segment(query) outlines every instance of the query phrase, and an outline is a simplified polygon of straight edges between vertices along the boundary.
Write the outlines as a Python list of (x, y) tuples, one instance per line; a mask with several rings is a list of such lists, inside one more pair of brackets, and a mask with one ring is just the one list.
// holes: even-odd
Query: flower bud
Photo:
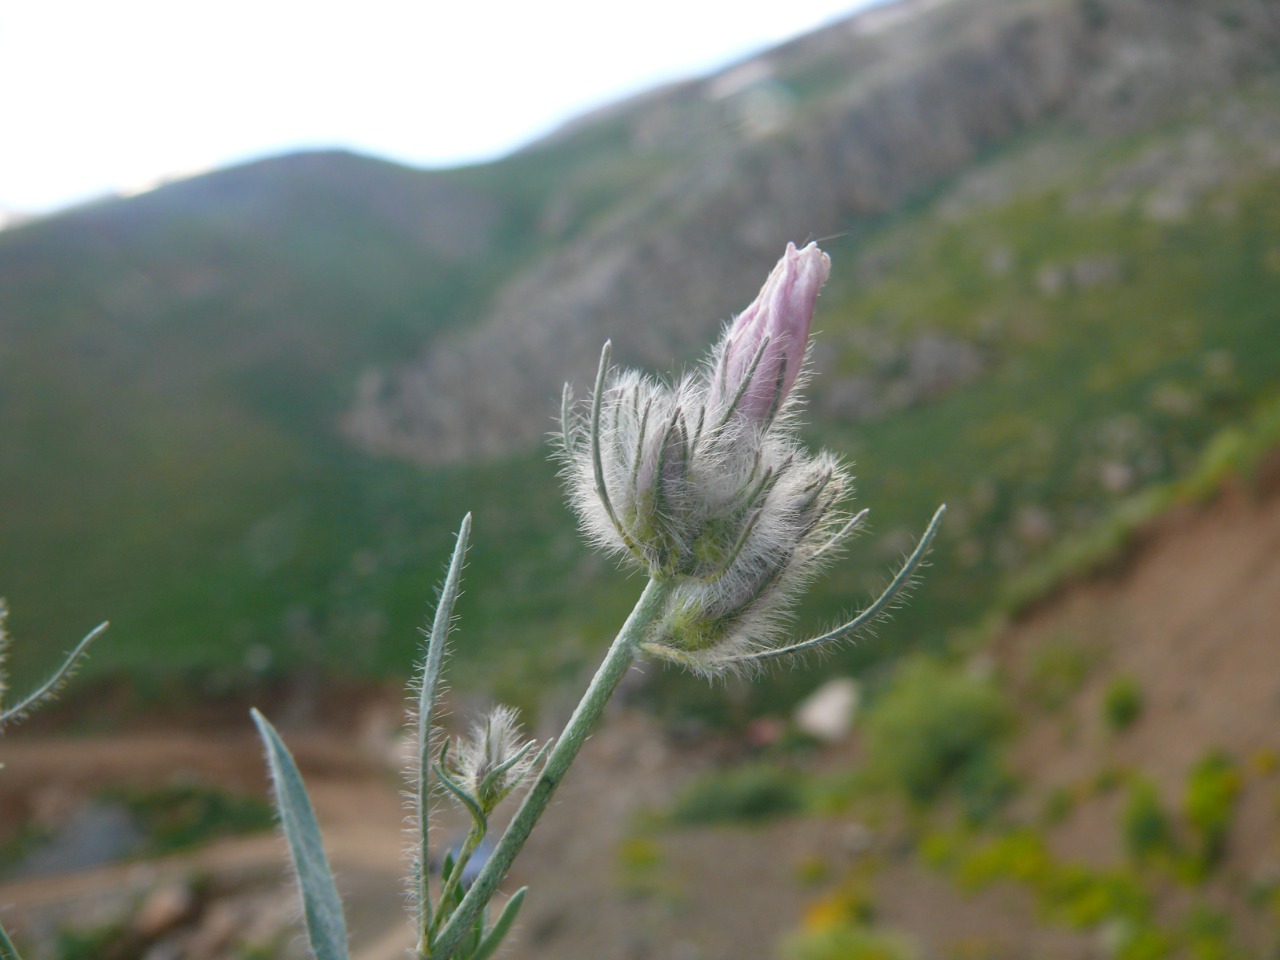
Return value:
[(829, 259), (813, 244), (800, 251), (790, 244), (755, 302), (735, 321), (704, 367), (677, 382), (665, 382), (611, 367), (609, 346), (603, 352), (588, 416), (576, 415), (568, 394), (563, 408), (563, 452), (575, 507), (591, 540), (633, 560), (653, 578), (678, 587), (657, 631), (649, 639), (650, 650), (708, 669), (727, 655), (759, 646), (825, 551), (840, 518), (836, 505), (849, 484), (839, 461), (828, 455), (811, 456), (799, 445), (793, 420), (779, 417), (802, 370), (815, 300), (829, 270)]
[(486, 815), (514, 790), (526, 782), (532, 774), (534, 762), (532, 741), (522, 741), (516, 710), (505, 706), (496, 706), (484, 721), (474, 726), (468, 738), (459, 740), (456, 752), (450, 763), (452, 777), (459, 787), (476, 802)]
[(813, 242), (800, 251), (790, 242), (784, 255), (772, 271), (756, 299), (736, 318), (719, 347), (709, 397), (712, 408), (724, 407), (727, 414), (736, 413), (752, 421), (768, 425), (786, 401), (803, 366), (816, 299), (830, 272), (830, 259)]
[(816, 299), (829, 274), (830, 260), (814, 243), (799, 250), (790, 243), (756, 299), (730, 326), (705, 365), (679, 381), (663, 381), (611, 367), (611, 345), (604, 346), (590, 403), (576, 406), (568, 386), (562, 401), (561, 455), (573, 505), (588, 539), (665, 583), (661, 610), (646, 625), (639, 649), (706, 675), (751, 667), (845, 639), (883, 615), (908, 586), (929, 549), (945, 508), (939, 509), (914, 550), (882, 594), (856, 617), (818, 637), (784, 646), (777, 643), (799, 593), (860, 525), (867, 511), (851, 515), (841, 508), (852, 481), (837, 457), (824, 452), (811, 456), (800, 443), (792, 396), (803, 370)]

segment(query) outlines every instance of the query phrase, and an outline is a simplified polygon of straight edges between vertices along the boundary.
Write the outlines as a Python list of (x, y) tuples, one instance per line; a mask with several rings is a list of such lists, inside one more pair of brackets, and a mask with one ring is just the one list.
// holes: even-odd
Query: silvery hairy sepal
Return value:
[(687, 579), (678, 584), (642, 647), (649, 654), (680, 663), (698, 673), (714, 674), (768, 648), (788, 620), (793, 603), (856, 522), (839, 508), (850, 481), (834, 457), (824, 452), (813, 458), (794, 453), (792, 465), (780, 477), (736, 559), (722, 575), (708, 580)]

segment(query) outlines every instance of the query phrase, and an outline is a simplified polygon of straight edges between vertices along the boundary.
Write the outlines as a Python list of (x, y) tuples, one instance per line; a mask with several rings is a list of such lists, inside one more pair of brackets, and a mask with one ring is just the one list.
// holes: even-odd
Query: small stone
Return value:
[(194, 892), (184, 883), (178, 882), (158, 887), (150, 892), (133, 918), (132, 926), (137, 935), (145, 941), (156, 940), (194, 918), (198, 910), (198, 903)]
[(798, 728), (805, 733), (825, 742), (836, 742), (845, 737), (851, 728), (860, 698), (860, 691), (855, 681), (848, 678), (838, 678), (827, 681), (797, 707), (795, 721)]
[(206, 912), (190, 941), (188, 948), (187, 960), (214, 960), (227, 955), (229, 947), (239, 931), (246, 923), (244, 916), (233, 904), (225, 901), (220, 901), (213, 904)]

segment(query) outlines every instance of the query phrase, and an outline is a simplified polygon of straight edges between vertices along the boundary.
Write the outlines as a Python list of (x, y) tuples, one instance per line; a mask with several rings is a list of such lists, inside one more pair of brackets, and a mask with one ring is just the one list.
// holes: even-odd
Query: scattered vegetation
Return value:
[(1041, 819), (1045, 826), (1050, 827), (1055, 826), (1067, 820), (1075, 809), (1078, 802), (1078, 795), (1068, 787), (1058, 786), (1050, 790), (1045, 799)]
[(619, 883), (623, 890), (633, 896), (646, 896), (661, 892), (665, 885), (662, 869), (664, 861), (660, 845), (653, 837), (640, 833), (634, 833), (623, 840), (618, 852)]
[(58, 936), (56, 946), (56, 960), (112, 960), (119, 955), (119, 944), (128, 941), (128, 932), (122, 924), (111, 923), (85, 929), (63, 930)]
[(902, 935), (871, 930), (860, 926), (842, 925), (828, 928), (797, 933), (783, 943), (781, 955), (785, 960), (913, 960), (920, 955), (909, 939)]
[(32, 824), (24, 823), (15, 834), (0, 845), (0, 878), (4, 877), (14, 866), (22, 862), (35, 850), (48, 841), (50, 834), (48, 830)]
[(1174, 858), (1178, 852), (1172, 823), (1162, 805), (1156, 787), (1146, 778), (1136, 777), (1130, 783), (1129, 792), (1123, 815), (1122, 830), (1127, 851), (1134, 860), (1140, 863), (1147, 863), (1160, 858)]
[[(984, 834), (968, 829), (932, 830), (924, 834), (917, 849), (923, 862), (947, 873), (961, 890), (974, 891), (999, 882), (1021, 886), (1034, 894), (1044, 922), (1074, 929), (1103, 931), (1112, 945), (1112, 956), (1129, 960), (1183, 956), (1229, 960), (1242, 960), (1251, 955), (1241, 950), (1232, 923), (1205, 900), (1193, 899), (1187, 909), (1172, 917), (1155, 907), (1167, 895), (1168, 877), (1200, 882), (1208, 878), (1220, 861), (1241, 782), (1235, 763), (1225, 753), (1213, 752), (1197, 763), (1189, 773), (1180, 817), (1168, 811), (1151, 779), (1134, 774), (1116, 777), (1128, 785), (1120, 826), (1129, 863), (1107, 869), (1066, 860), (1052, 853), (1044, 828), (1015, 827)], [(1270, 888), (1258, 887), (1254, 900), (1263, 910), (1273, 895)], [(1068, 791), (1051, 794), (1049, 806), (1064, 806)], [(1194, 841), (1189, 850), (1184, 838)]]
[(152, 856), (178, 852), (224, 837), (271, 830), (275, 825), (275, 813), (266, 798), (232, 794), (212, 786), (190, 783), (150, 789), (114, 788), (103, 793), (100, 799), (123, 806), (136, 821), (148, 840), (144, 855)]
[(1035, 704), (1050, 711), (1059, 710), (1068, 703), (1083, 686), (1092, 671), (1097, 655), (1080, 636), (1071, 634), (1051, 638), (1032, 653), (1028, 671), (1029, 693)]
[(1224, 752), (1214, 751), (1198, 762), (1188, 776), (1183, 802), (1184, 815), (1193, 833), (1195, 844), (1195, 854), (1192, 866), (1194, 874), (1203, 878), (1221, 859), (1225, 851), (1233, 814), (1242, 783), (1241, 777), (1233, 760)]

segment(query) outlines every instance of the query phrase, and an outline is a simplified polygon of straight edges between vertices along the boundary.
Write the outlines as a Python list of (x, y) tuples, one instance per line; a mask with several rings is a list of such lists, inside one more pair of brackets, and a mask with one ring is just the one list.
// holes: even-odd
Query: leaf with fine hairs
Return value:
[(0, 960), (21, 960), (21, 957), (2, 926), (0, 926)]
[(495, 925), (488, 931), (471, 960), (487, 960), (501, 944), (514, 922), (519, 911), (528, 887), (522, 887), (509, 898)]
[(251, 714), (265, 745), (275, 793), (275, 800), (295, 871), (302, 900), (309, 941), (316, 960), (349, 960), (344, 916), (313, 809), (300, 773), (291, 755), (276, 731), (261, 713), (254, 709)]
[(432, 923), (432, 909), (429, 893), (429, 811), (432, 735), (437, 687), (440, 679), (444, 654), (453, 620), (453, 609), (460, 591), (461, 574), (470, 540), (471, 516), (468, 512), (461, 523), (447, 575), (441, 590), (430, 632), (424, 631), (427, 640), (426, 651), (416, 684), (418, 697), (417, 710), (417, 768), (409, 772), (416, 786), (414, 812), (418, 834), (417, 875), (413, 898), (415, 902), (420, 936), (425, 936)]
[(69, 677), (83, 657), (90, 644), (107, 630), (108, 624), (104, 622), (89, 633), (79, 643), (64, 659), (60, 665), (47, 680), (15, 705), (0, 710), (0, 727), (11, 721), (21, 720), (35, 707), (52, 698)]

